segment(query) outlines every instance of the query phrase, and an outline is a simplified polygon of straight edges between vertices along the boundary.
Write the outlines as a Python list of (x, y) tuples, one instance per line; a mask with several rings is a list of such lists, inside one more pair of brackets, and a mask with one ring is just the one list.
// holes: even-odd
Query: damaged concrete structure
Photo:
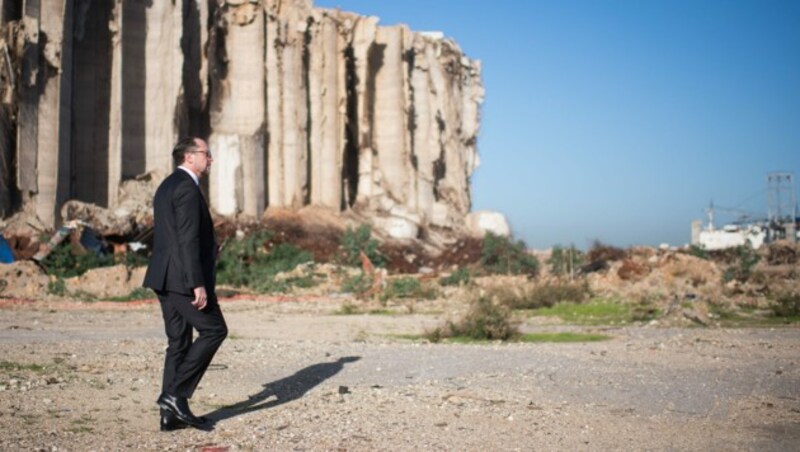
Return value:
[(120, 184), (148, 172), (156, 182), (172, 171), (170, 149), (179, 136), (198, 135), (208, 139), (214, 158), (207, 191), (212, 209), (219, 214), (260, 217), (267, 208), (322, 207), (367, 218), (390, 236), (415, 239), (428, 231), (464, 231), (471, 205), (470, 176), (478, 164), (476, 145), (483, 92), (480, 63), (465, 56), (456, 43), (436, 33), (416, 33), (403, 25), (380, 26), (377, 18), (313, 7), (311, 0), (103, 0), (0, 0), (0, 213), (5, 217), (23, 210), (34, 212), (44, 224), (59, 225), (61, 207), (68, 200), (78, 200), (114, 210), (120, 206)]

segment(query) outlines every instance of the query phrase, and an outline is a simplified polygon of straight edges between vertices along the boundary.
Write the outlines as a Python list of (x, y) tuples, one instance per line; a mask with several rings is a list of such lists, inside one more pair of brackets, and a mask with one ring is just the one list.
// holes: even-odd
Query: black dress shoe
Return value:
[(189, 425), (181, 421), (171, 412), (162, 408), (160, 411), (160, 431), (167, 432), (186, 428)]
[(158, 399), (157, 403), (161, 408), (173, 414), (177, 420), (194, 427), (200, 427), (204, 425), (204, 420), (195, 416), (189, 408), (187, 400), (185, 397), (178, 397), (163, 393)]

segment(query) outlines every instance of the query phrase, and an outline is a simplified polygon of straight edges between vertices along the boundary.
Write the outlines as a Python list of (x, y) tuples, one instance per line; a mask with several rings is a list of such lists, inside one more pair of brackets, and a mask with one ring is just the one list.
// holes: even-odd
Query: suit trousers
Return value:
[[(190, 398), (198, 385), (218, 348), (226, 337), (228, 332), (227, 327), (216, 297), (210, 297), (204, 310), (199, 310), (191, 304), (195, 297), (184, 294), (160, 291), (157, 293), (162, 311), (168, 343), (166, 352), (163, 376), (163, 392), (174, 396)], [(193, 342), (193, 329), (198, 331), (198, 337)]]

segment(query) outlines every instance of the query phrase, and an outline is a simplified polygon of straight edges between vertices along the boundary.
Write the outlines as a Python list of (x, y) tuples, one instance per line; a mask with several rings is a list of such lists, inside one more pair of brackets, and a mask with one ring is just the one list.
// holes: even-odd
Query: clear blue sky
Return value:
[(314, 4), (380, 17), (382, 25), (406, 23), (415, 31), (440, 31), (456, 40), (468, 57), (481, 60), (486, 91), (479, 141), (481, 165), (472, 178), (473, 210), (497, 210), (508, 216), (514, 235), (536, 249), (571, 243), (584, 249), (595, 239), (619, 246), (689, 243), (691, 220), (704, 218), (704, 209), (712, 199), (716, 205), (740, 208), (765, 217), (767, 209), (766, 174), (771, 171), (793, 171), (797, 193), (800, 180), (800, 1), (676, 0), (491, 1), (480, 0), (317, 0)]

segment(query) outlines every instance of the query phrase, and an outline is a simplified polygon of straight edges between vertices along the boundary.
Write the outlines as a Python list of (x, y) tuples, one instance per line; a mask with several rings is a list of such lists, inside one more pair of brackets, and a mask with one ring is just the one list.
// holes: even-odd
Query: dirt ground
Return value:
[(571, 450), (797, 450), (800, 446), (800, 334), (798, 327), (734, 329), (669, 328), (646, 325), (631, 327), (571, 327), (531, 320), (522, 330), (602, 332), (612, 339), (595, 343), (435, 344), (409, 339), (449, 317), (447, 305), (410, 315), (335, 315), (343, 300), (321, 298), (301, 301), (241, 300), (222, 302), (231, 333), (191, 402), (194, 411), (216, 421), (213, 431), (187, 430), (159, 433), (157, 399), (165, 340), (157, 303), (4, 302), (0, 316), (0, 450)]

